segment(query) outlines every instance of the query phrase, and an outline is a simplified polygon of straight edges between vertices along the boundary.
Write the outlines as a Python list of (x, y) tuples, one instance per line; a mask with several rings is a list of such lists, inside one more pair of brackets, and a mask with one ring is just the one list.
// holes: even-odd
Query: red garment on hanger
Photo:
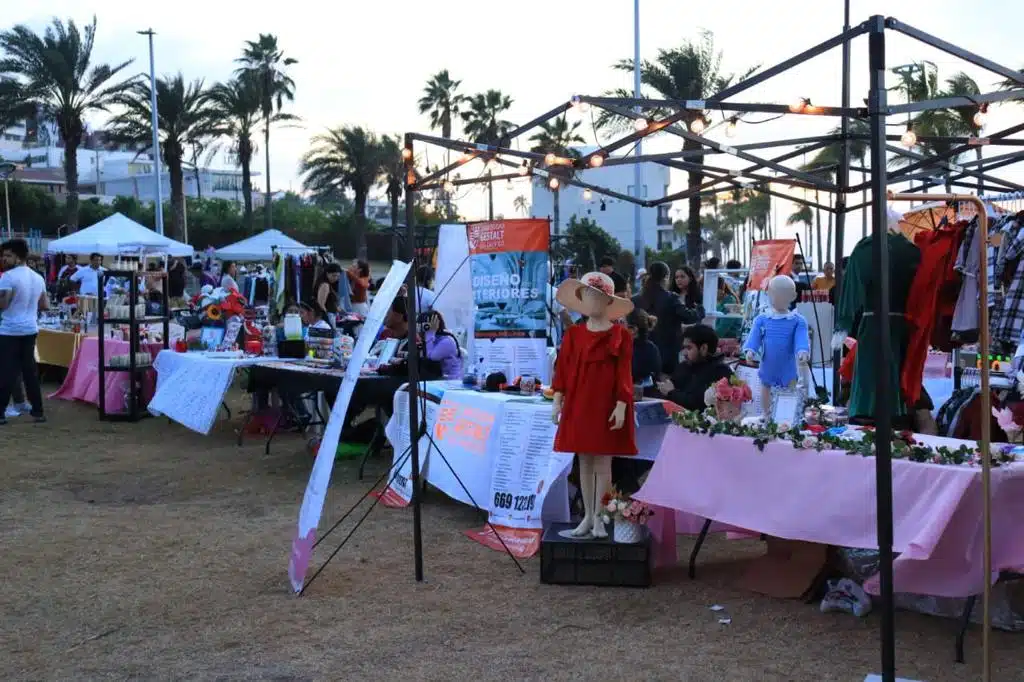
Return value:
[(915, 405), (920, 397), (924, 369), (939, 308), (940, 292), (951, 269), (951, 264), (955, 259), (963, 226), (959, 224), (952, 226), (943, 226), (933, 231), (919, 232), (914, 241), (920, 250), (921, 261), (913, 280), (907, 302), (905, 315), (909, 329), (909, 338), (900, 377), (901, 392), (907, 405)]
[(932, 333), (931, 342), (932, 347), (945, 352), (949, 352), (953, 349), (952, 336), (952, 322), (963, 281), (963, 276), (955, 270), (956, 259), (967, 231), (968, 221), (962, 221), (954, 224), (955, 236), (952, 246), (952, 256), (949, 260), (946, 272), (943, 277), (938, 294), (938, 300), (934, 328)]

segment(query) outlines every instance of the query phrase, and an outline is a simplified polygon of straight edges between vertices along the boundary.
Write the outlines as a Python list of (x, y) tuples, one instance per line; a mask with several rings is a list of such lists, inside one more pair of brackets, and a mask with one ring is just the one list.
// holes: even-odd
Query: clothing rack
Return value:
[[(980, 451), (982, 471), (981, 479), (983, 502), (983, 576), (992, 576), (992, 568), (991, 450), (991, 419), (986, 417), (991, 413), (990, 367), (983, 361), (979, 372), (981, 392), (981, 414), (985, 416), (981, 421)], [(989, 221), (983, 200), (974, 195), (897, 193), (888, 195), (889, 201), (948, 201), (974, 204), (977, 211), (978, 228), (977, 235), (980, 253), (984, 256), (990, 243), (988, 231)], [(986, 359), (990, 353), (987, 269), (988, 265), (986, 257), (981, 257), (979, 264), (979, 354)], [(984, 658), (987, 669), (990, 648), (992, 580), (986, 579), (983, 583), (983, 615), (982, 630)], [(881, 269), (883, 278), (882, 291), (888, 290), (887, 273), (883, 265)], [(884, 320), (883, 334), (888, 331), (888, 320)]]
[(1000, 194), (984, 195), (977, 197), (981, 200), (985, 202), (1010, 201), (1019, 200), (1024, 200), (1024, 192), (1019, 191), (1017, 192), (1004, 193)]

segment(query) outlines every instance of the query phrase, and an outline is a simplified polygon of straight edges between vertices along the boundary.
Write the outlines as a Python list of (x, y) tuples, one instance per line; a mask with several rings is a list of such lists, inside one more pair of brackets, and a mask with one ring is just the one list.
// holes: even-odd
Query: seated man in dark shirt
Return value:
[(718, 338), (714, 330), (706, 325), (698, 324), (686, 328), (682, 333), (682, 348), (684, 361), (678, 365), (671, 378), (665, 378), (657, 383), (658, 390), (664, 398), (688, 410), (701, 410), (705, 408), (704, 394), (709, 387), (720, 379), (731, 377), (732, 371), (717, 352)]

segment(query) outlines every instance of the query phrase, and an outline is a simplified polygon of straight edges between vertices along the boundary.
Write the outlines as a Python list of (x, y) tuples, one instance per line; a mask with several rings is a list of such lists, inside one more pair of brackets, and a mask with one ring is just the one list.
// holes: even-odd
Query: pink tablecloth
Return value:
[[(773, 441), (761, 453), (750, 439), (718, 435), (710, 439), (673, 425), (666, 434), (657, 460), (637, 498), (658, 506), (685, 513), (666, 518), (651, 531), (658, 535), (660, 558), (675, 557), (675, 532), (697, 532), (703, 519), (712, 519), (728, 526), (779, 537), (861, 549), (877, 549), (875, 477), (875, 459), (833, 451), (797, 450), (787, 443)], [(894, 584), (897, 591), (952, 597), (981, 593), (983, 584), (981, 469), (897, 461), (893, 461), (894, 521), (894, 549), (901, 554), (894, 563)], [(1024, 463), (992, 470), (993, 517), (993, 569), (997, 571), (1024, 566), (1024, 534), (1019, 526), (1024, 516)]]
[[(48, 397), (60, 399), (84, 401), (95, 405), (99, 403), (98, 340), (95, 336), (83, 339), (75, 355), (64, 382), (59, 390)], [(109, 413), (125, 412), (125, 396), (130, 385), (128, 372), (107, 372), (106, 377), (105, 409)], [(116, 355), (129, 353), (129, 344), (125, 341), (106, 339), (104, 343), (104, 352), (107, 360)], [(143, 376), (143, 397), (146, 404), (152, 396), (155, 385), (155, 373), (151, 368)], [(162, 343), (143, 343), (142, 348), (151, 352), (154, 357), (163, 349)]]

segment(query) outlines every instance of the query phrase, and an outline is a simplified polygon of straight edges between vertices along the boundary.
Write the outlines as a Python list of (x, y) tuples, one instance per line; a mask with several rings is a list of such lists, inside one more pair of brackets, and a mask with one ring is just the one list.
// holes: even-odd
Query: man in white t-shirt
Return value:
[[(0, 406), (7, 407), (16, 378), (20, 374), (24, 384), (26, 396), (31, 405), (31, 414), (36, 422), (45, 422), (42, 399), (35, 358), (35, 349), (38, 332), (38, 312), (49, 308), (49, 303), (43, 278), (25, 265), (29, 250), (24, 239), (14, 239), (0, 245), (0, 256), (3, 260), (4, 272), (0, 279), (0, 369)], [(6, 417), (0, 417), (0, 426), (7, 424)]]
[(85, 296), (98, 296), (100, 276), (104, 270), (102, 266), (103, 256), (97, 253), (90, 254), (90, 263), (88, 267), (80, 268), (70, 277), (70, 281), (79, 283), (79, 294)]

